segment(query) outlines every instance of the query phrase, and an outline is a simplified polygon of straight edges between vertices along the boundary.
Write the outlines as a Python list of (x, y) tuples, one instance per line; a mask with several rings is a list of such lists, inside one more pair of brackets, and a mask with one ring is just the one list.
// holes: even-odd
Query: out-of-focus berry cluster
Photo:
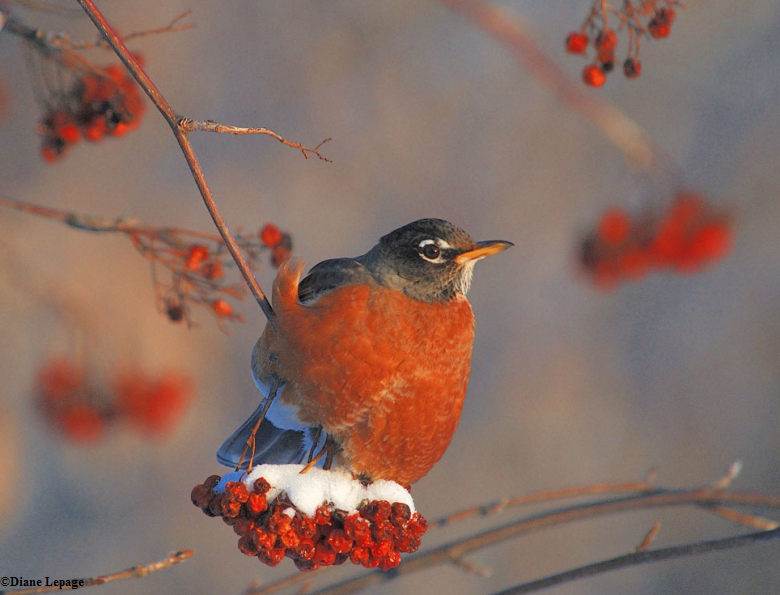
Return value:
[(418, 512), (412, 513), (407, 504), (376, 500), (363, 502), (356, 512), (346, 513), (325, 502), (318, 507), (313, 517), (304, 514), (295, 508), (282, 492), (269, 502), (267, 495), (272, 486), (263, 478), (255, 480), (251, 492), (243, 482), (226, 482), (224, 493), (213, 492), (221, 477), (214, 475), (193, 488), (191, 495), (193, 503), (209, 516), (219, 516), (239, 534), (238, 549), (247, 556), (254, 556), (270, 566), (278, 565), (284, 557), (289, 557), (300, 570), (313, 570), (320, 567), (341, 564), (347, 561), (369, 568), (391, 569), (399, 565), (402, 553), (415, 552), (419, 547), (421, 537), (427, 527), (427, 521)]
[(41, 155), (46, 161), (53, 162), (58, 160), (82, 137), (91, 142), (97, 142), (108, 136), (121, 137), (139, 126), (145, 107), (139, 87), (126, 71), (117, 65), (110, 65), (104, 68), (86, 71), (76, 77), (68, 88), (49, 97), (49, 107), (39, 125), (39, 133), (42, 138)]
[(611, 208), (603, 213), (595, 229), (587, 235), (581, 246), (581, 261), (586, 272), (598, 287), (611, 288), (621, 281), (640, 278), (652, 270), (671, 270), (681, 273), (695, 273), (707, 265), (725, 257), (731, 249), (733, 239), (730, 215), (710, 206), (701, 195), (691, 192), (682, 192), (677, 194), (662, 213), (646, 213), (633, 217), (622, 208)]
[[(152, 262), (158, 300), (165, 315), (173, 322), (190, 321), (190, 309), (194, 306), (205, 306), (217, 319), (221, 326), (226, 322), (243, 322), (243, 317), (234, 310), (231, 300), (242, 300), (246, 295), (246, 287), (241, 283), (228, 284), (225, 279), (225, 270), (235, 266), (221, 238), (174, 229), (134, 228), (126, 230), (137, 250)], [(255, 235), (236, 234), (236, 241), (251, 267), (255, 265), (265, 253), (270, 252), (270, 263), (276, 267), (291, 256), (292, 240), (289, 234), (281, 231), (275, 224), (268, 223)], [(157, 264), (168, 271), (169, 277), (166, 281), (158, 275)]]
[(160, 436), (171, 431), (188, 407), (192, 396), (192, 388), (189, 379), (177, 373), (167, 373), (156, 378), (150, 378), (141, 370), (125, 371), (116, 374), (109, 386), (102, 386), (89, 376), (84, 368), (67, 358), (59, 358), (48, 361), (39, 372), (36, 386), (38, 407), (47, 423), (56, 429), (72, 442), (85, 444), (95, 442), (102, 438), (110, 427), (120, 422), (125, 422), (145, 435)]
[[(605, 83), (607, 74), (613, 71), (616, 65), (616, 53), (619, 32), (627, 31), (628, 39), (628, 49), (621, 67), (626, 78), (632, 79), (641, 76), (642, 65), (639, 59), (640, 43), (642, 39), (659, 39), (668, 37), (676, 14), (674, 7), (680, 7), (680, 2), (673, 0), (625, 0), (618, 9), (609, 4), (595, 0), (589, 14), (580, 30), (569, 33), (566, 39), (566, 52), (585, 55), (590, 45), (594, 51), (593, 62), (584, 67), (582, 74), (583, 81), (589, 86), (600, 87)], [(617, 29), (612, 28), (609, 23), (610, 17), (617, 22)]]

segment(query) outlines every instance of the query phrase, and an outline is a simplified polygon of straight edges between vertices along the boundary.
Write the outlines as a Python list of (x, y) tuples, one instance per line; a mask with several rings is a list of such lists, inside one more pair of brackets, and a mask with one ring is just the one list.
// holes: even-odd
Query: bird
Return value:
[(246, 470), (257, 464), (304, 464), (346, 469), (366, 484), (381, 479), (392, 480), (408, 488), (425, 475), (443, 455), (458, 425), (469, 379), (474, 335), (474, 314), (466, 297), (476, 261), (514, 245), (505, 240), (477, 241), (459, 227), (443, 219), (428, 218), (411, 222), (381, 237), (377, 244), (360, 257), (328, 259), (313, 266), (304, 278), (302, 262), (290, 260), (280, 266), (271, 293), (273, 314), (252, 351), (252, 377), (264, 398), (250, 417), (224, 442), (216, 454), (220, 464)]

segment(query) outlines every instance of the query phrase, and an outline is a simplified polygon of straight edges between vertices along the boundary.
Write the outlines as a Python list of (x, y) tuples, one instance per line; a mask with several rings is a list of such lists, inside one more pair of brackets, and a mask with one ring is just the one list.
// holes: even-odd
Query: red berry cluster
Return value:
[(668, 37), (676, 13), (672, 6), (680, 6), (677, 0), (643, 0), (639, 2), (629, 0), (625, 0), (619, 9), (597, 0), (593, 3), (590, 13), (580, 30), (569, 33), (566, 39), (566, 52), (585, 55), (590, 44), (594, 47), (594, 61), (583, 69), (582, 76), (584, 82), (589, 86), (600, 87), (606, 82), (606, 75), (615, 68), (618, 39), (618, 32), (608, 25), (608, 15), (611, 14), (619, 23), (618, 30), (628, 30), (628, 51), (622, 66), (624, 75), (631, 80), (641, 75), (642, 65), (639, 59), (640, 39), (645, 38), (659, 39)]
[[(185, 230), (136, 227), (126, 231), (136, 248), (143, 256), (151, 260), (155, 269), (154, 277), (161, 309), (172, 322), (190, 321), (189, 308), (196, 305), (208, 308), (224, 329), (224, 322), (243, 322), (243, 317), (233, 309), (230, 299), (243, 299), (247, 292), (242, 284), (228, 284), (225, 279), (225, 271), (234, 264), (220, 238)], [(292, 241), (290, 234), (282, 231), (272, 223), (268, 223), (255, 235), (236, 234), (236, 241), (250, 265), (255, 265), (263, 254), (270, 251), (272, 264), (277, 266), (291, 255)], [(170, 274), (170, 281), (166, 283), (157, 273), (156, 265), (162, 265)]]
[(596, 229), (586, 237), (581, 249), (581, 260), (587, 272), (598, 286), (610, 288), (622, 280), (640, 278), (651, 270), (665, 269), (683, 273), (693, 273), (699, 271), (703, 266), (721, 259), (727, 255), (732, 245), (731, 219), (725, 214), (710, 207), (701, 195), (690, 192), (682, 192), (676, 195), (665, 211), (659, 215), (645, 214), (632, 220), (627, 212), (619, 208), (612, 208), (603, 213)]
[(191, 398), (191, 383), (184, 377), (170, 373), (152, 380), (139, 371), (120, 373), (115, 379), (113, 389), (113, 399), (110, 391), (96, 385), (88, 377), (83, 367), (66, 358), (59, 358), (47, 362), (38, 374), (37, 389), (38, 405), (48, 423), (56, 428), (71, 441), (78, 443), (93, 443), (100, 439), (111, 424), (123, 420), (147, 434), (162, 434), (171, 430), (186, 409)]
[(427, 527), (427, 521), (418, 513), (411, 513), (409, 505), (376, 500), (362, 504), (357, 511), (350, 514), (334, 509), (332, 505), (324, 504), (317, 508), (314, 517), (307, 516), (295, 509), (282, 493), (269, 503), (267, 496), (270, 486), (263, 477), (255, 481), (251, 492), (243, 482), (227, 482), (223, 493), (214, 493), (214, 488), (221, 478), (214, 474), (193, 488), (191, 495), (193, 503), (209, 516), (219, 516), (239, 534), (238, 549), (247, 556), (254, 556), (270, 566), (278, 565), (284, 557), (290, 558), (300, 570), (313, 570), (320, 567), (341, 564), (347, 561), (369, 568), (390, 569), (400, 565), (401, 553), (411, 553), (419, 548), (421, 537)]
[(77, 142), (82, 135), (88, 141), (96, 142), (107, 136), (119, 137), (138, 127), (145, 108), (140, 91), (134, 80), (118, 65), (111, 65), (97, 72), (89, 71), (76, 79), (68, 90), (57, 95), (54, 104), (40, 122), (39, 132), (42, 137), (41, 155), (46, 161), (53, 162), (61, 158), (69, 147)]
[(281, 231), (277, 226), (272, 223), (268, 223), (259, 231), (259, 237), (263, 245), (271, 249), (271, 263), (276, 269), (291, 256), (292, 248), (292, 240), (290, 235)]
[(116, 397), (115, 404), (117, 413), (145, 434), (159, 435), (169, 432), (183, 415), (190, 403), (192, 392), (191, 383), (188, 378), (180, 375), (169, 373), (157, 378), (150, 378), (138, 370), (121, 372), (114, 380), (114, 389)]

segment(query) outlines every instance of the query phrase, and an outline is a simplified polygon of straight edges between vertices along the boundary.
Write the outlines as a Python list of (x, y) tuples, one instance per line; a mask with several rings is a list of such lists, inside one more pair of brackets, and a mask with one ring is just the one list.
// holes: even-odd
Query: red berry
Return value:
[(247, 510), (250, 514), (254, 515), (258, 515), (266, 510), (268, 506), (266, 496), (255, 492), (248, 495), (247, 502)]
[(583, 80), (588, 86), (599, 87), (603, 86), (606, 80), (606, 75), (602, 68), (595, 64), (590, 64), (583, 69), (582, 76)]
[(393, 548), (392, 543), (388, 541), (381, 541), (383, 542), (374, 543), (371, 547), (371, 553), (374, 558), (380, 560), (390, 553)]
[(268, 520), (268, 529), (272, 532), (280, 535), (290, 530), (292, 526), (292, 519), (278, 508), (277, 508)]
[(71, 144), (75, 143), (79, 140), (80, 136), (79, 130), (75, 123), (69, 121), (69, 123), (62, 125), (58, 131), (60, 136), (67, 144)]
[(85, 382), (85, 375), (83, 369), (66, 358), (59, 358), (49, 362), (42, 368), (38, 374), (38, 386), (41, 393), (45, 400), (59, 400), (68, 396), (73, 392), (83, 387)]
[(292, 549), (296, 548), (299, 544), (301, 539), (299, 535), (293, 530), (288, 530), (280, 535), (280, 539), (281, 543), (285, 548)]
[(367, 547), (359, 546), (355, 546), (350, 552), (349, 554), (351, 562), (358, 565), (366, 565), (370, 557), (370, 552)]
[(221, 500), (221, 510), (222, 516), (231, 519), (237, 517), (240, 511), (241, 507), (241, 503), (234, 499), (227, 496)]
[(323, 504), (316, 509), (314, 518), (317, 525), (323, 526), (324, 525), (329, 525), (331, 522), (331, 511), (328, 506)]
[(336, 559), (336, 553), (324, 542), (320, 542), (315, 545), (315, 551), (312, 560), (314, 563), (320, 566), (326, 566), (333, 565)]
[(313, 538), (317, 535), (318, 527), (314, 519), (307, 517), (301, 517), (297, 516), (293, 518), (293, 528), (301, 537), (308, 538)]
[(256, 556), (258, 553), (258, 549), (257, 545), (252, 538), (248, 535), (242, 535), (238, 541), (238, 549), (244, 554), (248, 556)]
[(270, 484), (265, 478), (261, 477), (254, 482), (253, 487), (254, 491), (260, 494), (266, 494), (271, 488)]
[(105, 423), (102, 417), (98, 411), (85, 404), (83, 405), (76, 405), (66, 410), (62, 416), (61, 421), (62, 430), (69, 439), (79, 443), (86, 443), (93, 442), (101, 438), (105, 430)]
[(348, 515), (344, 520), (344, 531), (346, 535), (357, 543), (363, 545), (371, 539), (371, 523), (366, 519), (356, 514)]
[(299, 543), (294, 547), (294, 552), (297, 557), (304, 560), (311, 560), (315, 554), (315, 543), (311, 538), (305, 537), (299, 537)]
[(647, 27), (648, 31), (653, 38), (658, 39), (665, 38), (669, 36), (670, 32), (670, 24), (659, 21), (656, 17), (648, 23)]
[(202, 509), (208, 506), (208, 504), (213, 494), (211, 488), (207, 487), (203, 484), (198, 484), (191, 490), (191, 499), (194, 505)]
[(599, 53), (600, 52), (614, 52), (617, 45), (617, 36), (616, 32), (610, 29), (605, 29), (599, 33), (595, 41), (595, 45)]
[(616, 207), (610, 209), (603, 213), (598, 227), (599, 239), (605, 244), (613, 247), (622, 244), (629, 236), (631, 229), (631, 224), (628, 214), (622, 209)]
[(241, 503), (246, 502), (249, 496), (248, 490), (245, 484), (242, 482), (232, 481), (234, 482), (227, 482), (225, 486), (225, 493), (231, 498)]
[(211, 303), (212, 308), (217, 316), (221, 318), (229, 317), (233, 314), (233, 310), (231, 305), (226, 301), (222, 299), (218, 299)]
[(186, 265), (189, 270), (197, 270), (209, 258), (210, 254), (209, 250), (206, 246), (198, 244), (190, 246), (187, 256)]
[(401, 539), (396, 542), (396, 547), (399, 552), (410, 553), (416, 552), (419, 547), (421, 542), (419, 537), (412, 535), (404, 535)]
[(277, 245), (282, 239), (283, 234), (279, 228), (272, 223), (268, 223), (260, 230), (259, 236), (262, 243), (269, 248)]
[(627, 78), (631, 79), (639, 77), (641, 74), (641, 61), (629, 57), (624, 61), (623, 68), (624, 74)]
[(330, 547), (335, 553), (340, 554), (348, 553), (352, 547), (352, 540), (348, 538), (343, 530), (335, 529), (330, 532), (327, 538), (327, 542)]
[(392, 549), (388, 554), (381, 559), (380, 564), (380, 568), (383, 570), (388, 570), (396, 567), (401, 563), (401, 558), (400, 553)]
[(222, 261), (216, 260), (210, 263), (206, 263), (203, 268), (203, 274), (207, 279), (212, 280), (216, 280), (222, 278), (224, 275)]
[(691, 239), (691, 251), (696, 258), (703, 262), (717, 260), (721, 259), (731, 250), (732, 238), (731, 230), (726, 221), (714, 221), (702, 225), (693, 235)]
[(251, 537), (257, 545), (259, 549), (266, 550), (273, 548), (276, 541), (276, 535), (257, 526), (250, 534)]
[(256, 525), (255, 522), (250, 519), (240, 516), (235, 519), (233, 525), (233, 529), (236, 534), (240, 536), (249, 535)]
[(588, 36), (580, 32), (570, 32), (566, 39), (566, 51), (570, 53), (581, 54), (586, 51), (589, 40)]

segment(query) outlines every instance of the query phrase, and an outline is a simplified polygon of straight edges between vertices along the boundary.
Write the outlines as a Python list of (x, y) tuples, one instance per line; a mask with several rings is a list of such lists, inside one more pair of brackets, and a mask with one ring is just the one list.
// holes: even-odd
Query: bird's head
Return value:
[(403, 292), (410, 297), (427, 302), (446, 301), (458, 295), (465, 295), (470, 287), (474, 264), (480, 259), (504, 250), (514, 244), (505, 240), (475, 241), (462, 229), (447, 221), (440, 219), (420, 219), (397, 229), (382, 237), (374, 248), (358, 259), (372, 274), (380, 284)]

